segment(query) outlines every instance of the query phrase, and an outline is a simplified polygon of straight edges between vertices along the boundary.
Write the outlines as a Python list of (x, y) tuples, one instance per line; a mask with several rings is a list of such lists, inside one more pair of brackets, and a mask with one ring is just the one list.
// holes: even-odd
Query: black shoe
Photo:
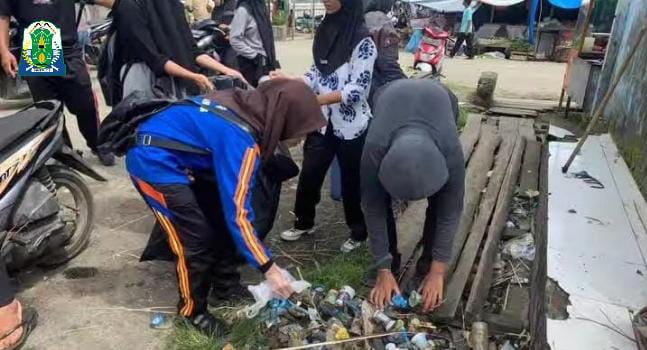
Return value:
[(216, 338), (226, 335), (227, 331), (227, 327), (225, 323), (221, 320), (217, 318), (207, 311), (203, 313), (199, 314), (189, 317), (180, 318), (182, 319), (205, 335)]
[(232, 301), (236, 301), (252, 299), (253, 297), (246, 287), (239, 284), (235, 284), (237, 285), (224, 289), (214, 285), (211, 289), (207, 299), (209, 306), (220, 306), (223, 302)]
[(98, 158), (101, 164), (105, 166), (114, 166), (115, 164), (115, 157), (113, 153), (109, 151), (101, 150), (92, 150), (92, 153), (96, 155)]

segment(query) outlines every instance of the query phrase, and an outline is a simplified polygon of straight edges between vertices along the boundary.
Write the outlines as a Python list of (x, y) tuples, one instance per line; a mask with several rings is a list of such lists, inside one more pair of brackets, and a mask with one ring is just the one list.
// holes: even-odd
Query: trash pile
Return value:
[(297, 347), (312, 344), (323, 344), (316, 349), (353, 349), (374, 348), (391, 350), (406, 349), (448, 349), (453, 348), (449, 331), (438, 329), (418, 313), (421, 309), (422, 296), (416, 290), (406, 296), (398, 295), (393, 298), (392, 305), (383, 310), (377, 310), (367, 301), (357, 297), (354, 289), (348, 285), (340, 288), (327, 290), (322, 287), (308, 288), (286, 300), (272, 299), (254, 316), (262, 325), (262, 332), (270, 341), (270, 348)]

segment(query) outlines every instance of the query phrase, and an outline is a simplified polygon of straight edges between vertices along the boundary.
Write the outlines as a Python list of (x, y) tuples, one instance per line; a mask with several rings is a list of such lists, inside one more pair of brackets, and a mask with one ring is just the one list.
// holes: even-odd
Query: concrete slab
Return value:
[[(647, 239), (647, 233), (641, 221), (647, 207), (627, 167), (609, 135), (590, 137), (570, 169), (571, 174), (561, 174), (561, 167), (575, 147), (574, 143), (550, 143), (549, 190), (548, 276), (556, 281), (570, 296), (569, 319), (562, 321), (548, 320), (548, 343), (554, 349), (636, 349), (630, 324), (631, 312), (647, 304), (647, 267), (644, 256)], [(572, 173), (584, 170), (604, 184), (605, 189), (595, 189), (581, 179), (573, 178)]]

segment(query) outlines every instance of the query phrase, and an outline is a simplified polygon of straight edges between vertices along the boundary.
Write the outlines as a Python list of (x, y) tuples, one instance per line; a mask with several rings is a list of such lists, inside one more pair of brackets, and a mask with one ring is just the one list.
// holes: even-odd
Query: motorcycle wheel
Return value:
[[(52, 180), (56, 185), (58, 201), (62, 211), (61, 218), (66, 225), (65, 230), (71, 233), (70, 237), (64, 245), (50, 254), (45, 256), (39, 261), (39, 265), (48, 267), (57, 266), (65, 263), (77, 256), (87, 248), (90, 238), (93, 226), (94, 218), (94, 205), (92, 193), (81, 176), (67, 168), (58, 165), (48, 167)], [(68, 204), (71, 198), (72, 203)]]

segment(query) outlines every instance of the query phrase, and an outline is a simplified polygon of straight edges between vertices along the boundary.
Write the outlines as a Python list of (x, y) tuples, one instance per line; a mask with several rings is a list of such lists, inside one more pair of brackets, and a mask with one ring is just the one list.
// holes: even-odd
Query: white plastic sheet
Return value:
[(494, 6), (509, 6), (518, 4), (525, 1), (526, 0), (481, 0), (482, 3)]

